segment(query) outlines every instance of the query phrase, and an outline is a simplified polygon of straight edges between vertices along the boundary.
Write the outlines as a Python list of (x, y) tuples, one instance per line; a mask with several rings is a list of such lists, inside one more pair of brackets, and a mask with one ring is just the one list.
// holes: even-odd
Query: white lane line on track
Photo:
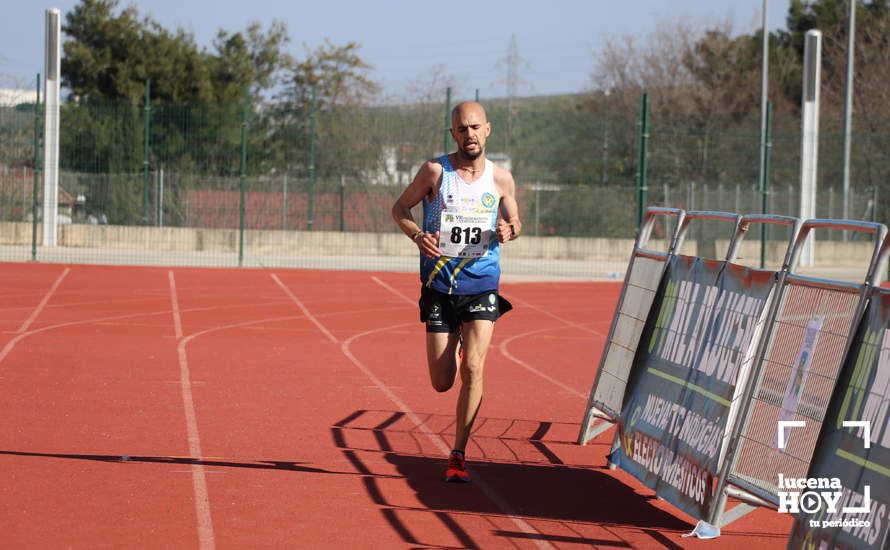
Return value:
[(15, 333), (15, 337), (9, 340), (0, 352), (0, 361), (1, 363), (19, 341), (27, 335), (27, 330), (40, 314), (46, 306), (48, 302), (66, 276), (70, 273), (70, 268), (65, 268), (63, 272), (58, 277), (28, 318), (22, 324)]
[(566, 327), (552, 327), (519, 334), (509, 338), (500, 343), (499, 350), (504, 356), (522, 367), (561, 388), (572, 395), (578, 396), (583, 399), (587, 399), (587, 395), (565, 384), (545, 373), (533, 367), (524, 361), (512, 355), (508, 349), (508, 345), (514, 340), (539, 333), (556, 330), (561, 330)]
[(337, 339), (306, 307), (283, 283), (274, 272), (270, 275), (275, 282), (285, 293), (300, 309), (319, 329), (332, 343), (338, 343)]
[(585, 331), (598, 336), (605, 340), (608, 336), (601, 332), (570, 320), (566, 319), (543, 308), (534, 305), (508, 294), (504, 294), (504, 297), (511, 301), (528, 308), (532, 309), (561, 322), (570, 327)]
[(571, 394), (586, 400), (589, 396), (561, 382), (514, 356), (508, 351), (508, 344), (516, 339), (544, 332), (558, 330), (565, 328), (574, 328), (588, 332), (605, 340), (608, 336), (601, 332), (566, 319), (547, 310), (511, 296), (506, 296), (509, 300), (525, 307), (533, 309), (565, 324), (565, 327), (552, 327), (528, 332), (514, 336), (502, 342), (499, 346), (499, 350), (503, 355), (517, 364), (558, 386)]
[[(181, 316), (173, 271), (168, 272), (174, 327), (177, 343), (177, 350), (180, 369), (180, 379), (187, 430), (190, 456), (195, 460), (201, 460), (201, 448), (195, 408), (193, 399), (190, 375), (185, 347), (188, 339), (183, 339), (183, 334)], [(197, 526), (199, 541), (199, 547), (203, 550), (212, 550), (216, 547), (209, 499), (204, 468), (202, 464), (192, 464), (191, 469), (197, 519)]]
[(377, 277), (372, 275), (371, 279), (376, 283), (398, 297), (399, 297), (410, 304), (415, 304), (417, 300), (413, 300), (409, 297), (403, 293), (399, 291), (390, 285), (384, 282)]
[[(341, 342), (337, 341), (333, 336), (283, 284), (273, 273), (273, 278), (277, 284), (283, 288), (296, 304), (335, 343), (340, 343), (342, 353), (362, 372), (366, 375), (379, 390), (405, 414), (442, 454), (447, 455), (450, 451), (449, 446), (440, 435), (430, 430), (422, 420), (382, 381), (363, 363), (351, 352), (350, 347), (354, 340), (377, 333), (413, 325), (416, 323), (405, 323), (385, 327), (381, 327), (357, 334)], [(510, 505), (482, 479), (477, 473), (474, 477), (474, 483), (490, 501), (496, 505), (522, 532), (531, 536), (538, 548), (551, 549), (555, 547), (545, 540), (541, 540), (541, 534), (529, 523), (517, 515)], [(411, 303), (411, 300), (377, 278), (372, 276), (372, 280)]]
[[(129, 319), (167, 315), (171, 313), (170, 308), (157, 311), (142, 313), (135, 313), (64, 322), (46, 326), (23, 333), (16, 337), (16, 341), (42, 333), (74, 326), (92, 325), (119, 324), (113, 322)], [(256, 307), (256, 303), (248, 306), (241, 305), (231, 306), (216, 306), (184, 309), (180, 312), (202, 312), (251, 307)], [(298, 318), (294, 316), (264, 319), (260, 321), (288, 321)], [(200, 333), (225, 328), (233, 328), (242, 326), (242, 324), (227, 326), (213, 326)], [(376, 308), (367, 310), (369, 312), (374, 312), (386, 310), (391, 308)], [(278, 305), (286, 302), (280, 301), (258, 305)], [(341, 313), (332, 313), (324, 316), (330, 316), (341, 315)], [(259, 321), (252, 321), (247, 324), (255, 324)], [(355, 314), (354, 311), (347, 314)]]
[[(550, 327), (552, 328), (541, 329), (516, 335), (506, 340), (499, 345), (499, 350), (505, 357), (521, 366), (530, 372), (537, 375), (573, 395), (581, 397), (586, 400), (588, 396), (537, 369), (509, 353), (507, 345), (515, 339), (546, 331), (560, 330), (566, 327)], [(591, 329), (587, 329), (577, 324), (557, 316), (537, 307), (523, 302), (522, 305), (528, 307), (541, 311), (572, 327), (577, 327), (586, 330), (595, 334), (601, 334)], [(395, 295), (410, 303), (414, 303), (411, 299), (399, 291), (372, 275), (373, 281), (388, 290)], [(510, 300), (518, 303), (522, 301), (511, 297)]]

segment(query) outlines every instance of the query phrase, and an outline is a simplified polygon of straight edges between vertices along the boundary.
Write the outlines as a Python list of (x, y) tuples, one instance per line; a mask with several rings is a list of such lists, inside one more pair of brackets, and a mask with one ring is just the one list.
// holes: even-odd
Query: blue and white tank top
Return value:
[(439, 191), (431, 201), (428, 196), (423, 199), (423, 231), (430, 233), (439, 231), (443, 211), (458, 214), (487, 214), (490, 220), (488, 230), (481, 234), (488, 248), (481, 256), (469, 258), (443, 256), (433, 259), (420, 255), (420, 276), (422, 284), (439, 292), (458, 295), (471, 295), (498, 289), (500, 274), (500, 252), (496, 232), (496, 224), (500, 199), (494, 183), (494, 164), (486, 159), (483, 174), (475, 181), (468, 183), (461, 178), (449, 162), (447, 154), (438, 158), (443, 168), (442, 181)]

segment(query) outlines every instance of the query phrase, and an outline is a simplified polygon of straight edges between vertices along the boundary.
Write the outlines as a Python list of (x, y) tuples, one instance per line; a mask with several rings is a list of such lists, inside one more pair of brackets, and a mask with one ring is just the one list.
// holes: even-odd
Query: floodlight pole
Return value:
[[(800, 217), (804, 220), (815, 218), (818, 155), (820, 82), (821, 72), (821, 44), (822, 32), (814, 29), (806, 33), (805, 42), (803, 76), (801, 145), (801, 178), (800, 201)], [(803, 247), (800, 258), (800, 266), (812, 266), (814, 261), (815, 234), (811, 231)]]
[(60, 76), (60, 12), (58, 8), (46, 10), (45, 75), (45, 96), (44, 167), (43, 224), (43, 246), (56, 246), (58, 223), (59, 148)]

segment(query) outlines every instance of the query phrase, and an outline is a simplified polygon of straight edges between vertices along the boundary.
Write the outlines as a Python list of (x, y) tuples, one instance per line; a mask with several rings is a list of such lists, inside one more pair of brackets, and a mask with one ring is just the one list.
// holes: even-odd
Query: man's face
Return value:
[(478, 104), (468, 104), (461, 107), (452, 118), (451, 134), (456, 143), (461, 156), (469, 160), (474, 160), (484, 153), (486, 139), (490, 133), (490, 124), (487, 120), (483, 109)]

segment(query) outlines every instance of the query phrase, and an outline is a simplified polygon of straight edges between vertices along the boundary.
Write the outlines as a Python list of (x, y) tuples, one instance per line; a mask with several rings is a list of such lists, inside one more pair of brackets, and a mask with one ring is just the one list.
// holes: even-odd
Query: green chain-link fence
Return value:
[[(61, 110), (59, 228), (58, 246), (43, 247), (37, 230), (36, 260), (45, 261), (227, 265), (294, 265), (372, 269), (414, 269), (417, 253), (391, 222), (390, 207), (424, 160), (442, 153), (446, 104), (439, 104), (344, 107), (312, 104), (296, 107), (251, 101), (247, 104), (195, 105), (65, 102)], [(526, 238), (516, 242), (511, 259), (527, 261), (532, 271), (596, 276), (623, 268), (626, 259), (613, 250), (629, 252), (637, 221), (635, 185), (639, 174), (639, 113), (613, 110), (590, 94), (485, 102), (493, 129), (487, 148), (489, 157), (514, 171)], [(758, 189), (759, 119), (732, 116), (680, 117), (654, 111), (649, 114), (647, 204), (759, 214), (762, 196)], [(0, 106), (0, 260), (31, 260), (35, 145), (35, 105)], [(862, 132), (855, 134), (850, 218), (886, 221), (888, 212), (878, 199), (887, 193), (890, 135)], [(770, 213), (797, 215), (800, 128), (790, 114), (773, 122), (768, 202)], [(821, 133), (818, 216), (841, 218), (839, 122), (828, 118)]]

